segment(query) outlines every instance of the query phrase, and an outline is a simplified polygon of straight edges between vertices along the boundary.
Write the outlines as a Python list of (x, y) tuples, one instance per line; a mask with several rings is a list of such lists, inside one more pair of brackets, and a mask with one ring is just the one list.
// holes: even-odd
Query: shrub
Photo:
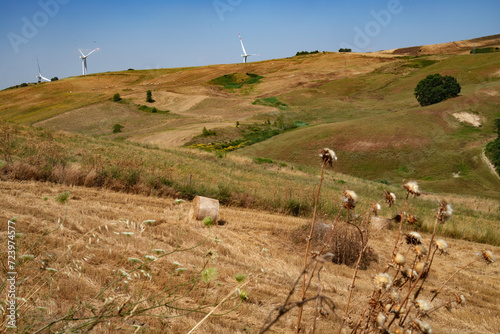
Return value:
[(338, 52), (351, 52), (352, 50), (353, 49), (347, 48), (340, 48)]
[(287, 104), (284, 103), (280, 101), (275, 97), (269, 97), (267, 98), (257, 99), (251, 104), (257, 105), (261, 105), (279, 108), (279, 109), (284, 110), (287, 108)]
[(114, 124), (112, 128), (114, 134), (115, 133), (120, 133), (121, 131), (124, 127), (123, 125), (118, 124)]
[(314, 51), (309, 51), (311, 52), (305, 51), (301, 51), (296, 53), (296, 56), (305, 55), (312, 54), (316, 54), (320, 52), (317, 50)]
[(461, 89), (460, 85), (454, 77), (450, 76), (444, 76), (444, 77), (439, 74), (433, 74), (429, 75), (418, 83), (415, 89), (414, 95), (421, 106), (425, 106), (437, 103), (447, 99), (455, 97), (459, 94)]
[(498, 52), (499, 51), (499, 47), (488, 47), (484, 48), (476, 48), (471, 50), (470, 53), (471, 54), (483, 53), (487, 53)]
[(60, 79), (56, 76), (56, 77), (51, 78), (51, 81), (56, 81)]
[(113, 102), (117, 102), (121, 101), (121, 98), (119, 93), (115, 93), (117, 94), (114, 94), (112, 100)]
[(146, 102), (152, 103), (156, 101), (152, 98), (152, 94), (151, 90), (148, 90), (146, 94)]
[(259, 164), (266, 163), (270, 164), (274, 163), (274, 161), (270, 159), (266, 158), (256, 157), (253, 159), (254, 163)]
[(213, 79), (209, 81), (209, 84), (218, 85), (222, 86), (226, 89), (239, 89), (244, 85), (248, 85), (258, 83), (263, 77), (257, 74), (250, 73), (242, 74), (236, 73), (231, 74), (227, 74)]
[(216, 136), (217, 135), (215, 130), (207, 130), (205, 126), (202, 131), (202, 137), (212, 136)]

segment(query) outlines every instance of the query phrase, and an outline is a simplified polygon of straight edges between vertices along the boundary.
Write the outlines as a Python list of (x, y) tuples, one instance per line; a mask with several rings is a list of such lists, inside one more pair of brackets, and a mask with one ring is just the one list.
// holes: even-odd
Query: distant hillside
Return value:
[(469, 54), (475, 47), (476, 49), (483, 48), (500, 48), (500, 34), (487, 36), (484, 37), (460, 41), (436, 44), (401, 48), (391, 50), (381, 51), (383, 53), (398, 55), (416, 56), (421, 55), (429, 55), (444, 54), (448, 55), (457, 54)]
[[(500, 198), (500, 182), (480, 157), (487, 143), (495, 138), (494, 119), (500, 117), (500, 58), (496, 52), (472, 55), (466, 50), (473, 44), (479, 48), (495, 46), (500, 39), (500, 34), (472, 40), (418, 47), (422, 52), (434, 54), (415, 57), (402, 49), (373, 53), (322, 53), (243, 64), (232, 64), (187, 68), (128, 71), (96, 74), (0, 91), (0, 118), (9, 121), (119, 141), (127, 141), (170, 149), (182, 146), (202, 134), (203, 127), (214, 131), (218, 135), (207, 137), (206, 143), (242, 142), (241, 131), (234, 130), (240, 125), (259, 134), (263, 125), (278, 127), (288, 124), (309, 124), (285, 132), (257, 144), (229, 152), (217, 152), (218, 156), (230, 155), (269, 159), (305, 169), (317, 164), (309, 158), (321, 147), (330, 147), (339, 153), (337, 170), (345, 174), (385, 183), (398, 184), (404, 179), (422, 180), (429, 190)], [(412, 94), (418, 81), (432, 73), (455, 76), (463, 88), (459, 97), (432, 106), (420, 107)], [(214, 80), (229, 75), (237, 79), (256, 75), (262, 78), (243, 85), (216, 85)], [(170, 111), (164, 114), (141, 111), (142, 105)], [(148, 89), (152, 91), (153, 103), (145, 102)], [(118, 92), (123, 100), (118, 103), (110, 100)], [(122, 126), (121, 132), (113, 133), (112, 129), (115, 124)]]

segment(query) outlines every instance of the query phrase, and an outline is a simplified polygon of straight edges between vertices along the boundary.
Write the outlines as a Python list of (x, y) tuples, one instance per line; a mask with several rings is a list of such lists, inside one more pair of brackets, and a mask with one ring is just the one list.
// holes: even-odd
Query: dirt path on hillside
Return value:
[(491, 162), (486, 155), (484, 151), (481, 154), (481, 158), (483, 162), (487, 165), (491, 172), (495, 175), (500, 179), (500, 175), (497, 172), (494, 166)]

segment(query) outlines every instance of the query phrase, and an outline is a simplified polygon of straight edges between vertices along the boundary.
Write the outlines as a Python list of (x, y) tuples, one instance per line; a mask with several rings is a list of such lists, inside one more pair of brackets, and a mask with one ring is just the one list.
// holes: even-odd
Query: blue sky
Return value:
[(455, 41), (500, 33), (500, 0), (382, 0), (322, 0), (314, 1), (297, 0), (279, 1), (247, 0), (142, 1), (122, 0), (118, 1), (72, 0), (24, 0), (20, 1), (3, 1), (0, 13), (0, 89), (25, 82), (36, 82), (37, 71), (36, 59), (39, 58), (42, 75), (49, 78), (81, 75), (82, 71), (77, 47), (89, 51), (97, 47), (102, 49), (88, 57), (88, 72), (93, 73), (122, 70), (165, 68), (242, 62), (238, 37), (241, 32), (247, 53), (259, 53), (260, 57), (250, 57), (249, 61), (289, 57), (302, 50), (338, 51), (339, 47), (350, 47), (355, 51), (367, 52), (394, 48)]

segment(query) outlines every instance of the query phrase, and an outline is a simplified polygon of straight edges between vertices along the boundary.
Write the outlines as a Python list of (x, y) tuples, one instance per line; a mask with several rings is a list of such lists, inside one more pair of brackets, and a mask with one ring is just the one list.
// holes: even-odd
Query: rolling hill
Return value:
[[(499, 198), (500, 182), (481, 157), (486, 144), (495, 138), (494, 119), (499, 117), (500, 59), (497, 52), (471, 55), (462, 53), (473, 43), (477, 48), (499, 44), (499, 34), (473, 40), (421, 47), (434, 54), (422, 56), (402, 56), (402, 49), (367, 54), (347, 53), (322, 53), (244, 64), (216, 65), (206, 67), (114, 72), (77, 77), (0, 92), (0, 119), (48, 129), (66, 131), (103, 138), (125, 140), (167, 148), (178, 147), (190, 142), (206, 128), (229, 134), (207, 138), (205, 142), (228, 142), (242, 135), (232, 130), (237, 123), (249, 125), (275, 122), (280, 116), (288, 122), (298, 121), (309, 125), (230, 153), (277, 160), (298, 165), (311, 166), (309, 157), (321, 146), (332, 147), (340, 156), (339, 171), (346, 174), (387, 183), (398, 183), (403, 179), (420, 179), (429, 190)], [(455, 76), (463, 88), (459, 97), (432, 106), (420, 107), (413, 96), (413, 90), (419, 80), (432, 73)], [(210, 81), (234, 73), (259, 75), (264, 77), (257, 82), (236, 88), (225, 88)], [(169, 112), (165, 114), (142, 112), (137, 108), (142, 105)], [(267, 98), (274, 99), (287, 107), (255, 102)], [(123, 99), (121, 104), (109, 102), (114, 93), (119, 93)], [(146, 90), (151, 90), (155, 103), (145, 103)], [(111, 130), (114, 123), (124, 126), (121, 133), (113, 134)]]
[[(384, 204), (384, 191), (394, 192), (397, 203), (383, 206), (379, 214), (387, 222), (403, 212), (409, 219), (402, 225), (403, 233), (418, 230), (433, 253), (432, 268), (420, 297), (426, 299), (452, 276), (425, 317), (436, 333), (495, 333), (500, 325), (498, 263), (485, 264), (485, 250), (498, 254), (500, 243), (500, 178), (492, 172), (482, 155), (485, 145), (496, 137), (494, 122), (500, 115), (500, 57), (498, 52), (467, 54), (468, 41), (441, 46), (417, 47), (433, 54), (415, 56), (403, 50), (361, 54), (321, 53), (260, 62), (174, 69), (136, 70), (88, 75), (0, 91), (0, 206), (1, 244), (16, 243), (17, 292), (19, 332), (92, 331), (102, 333), (186, 333), (200, 323), (199, 333), (258, 333), (266, 317), (290, 295), (294, 301), (300, 300), (299, 292), (291, 290), (303, 268), (305, 244), (319, 181), (323, 176), (317, 219), (321, 226), (336, 226), (335, 246), (353, 223), (369, 238), (370, 268), (355, 272), (351, 266), (325, 261), (313, 281), (309, 295), (318, 290), (336, 306), (317, 317), (312, 303), (305, 308), (303, 323), (308, 333), (317, 321), (317, 332), (338, 331), (353, 277), (357, 279), (346, 324), (351, 328), (375, 294), (373, 277), (386, 269), (399, 276), (392, 258), (394, 240), (400, 235), (392, 222), (382, 230), (368, 224), (374, 204)], [(463, 87), (459, 97), (421, 108), (412, 93), (419, 80), (434, 73), (454, 75)], [(210, 228), (192, 218), (193, 204), (187, 201), (198, 195), (219, 199), (221, 220)], [(436, 221), (437, 202), (444, 199), (454, 207), (451, 219), (437, 226), (436, 238), (446, 238), (450, 248), (440, 255), (429, 237)], [(269, 333), (295, 333), (297, 313), (295, 308), (276, 323)], [(325, 147), (334, 149), (339, 159), (322, 173), (318, 149)], [(403, 180), (417, 180), (422, 190), (421, 196), (410, 196), (401, 186)], [(346, 189), (358, 193), (356, 207), (346, 214), (344, 196)], [(401, 242), (410, 266), (419, 259), (415, 246)], [(475, 47), (494, 47), (499, 40), (498, 35), (476, 40)], [(6, 301), (1, 301), (1, 330), (7, 323)], [(224, 149), (214, 152), (206, 148), (217, 143)], [(442, 307), (453, 299), (455, 308), (449, 311)], [(149, 89), (155, 102), (144, 102)], [(15, 221), (16, 235), (6, 232)], [(123, 126), (121, 132), (113, 133), (115, 123)], [(111, 102), (115, 93), (119, 93), (122, 101)], [(354, 237), (343, 250), (359, 242)], [(6, 293), (6, 282), (0, 292)]]

